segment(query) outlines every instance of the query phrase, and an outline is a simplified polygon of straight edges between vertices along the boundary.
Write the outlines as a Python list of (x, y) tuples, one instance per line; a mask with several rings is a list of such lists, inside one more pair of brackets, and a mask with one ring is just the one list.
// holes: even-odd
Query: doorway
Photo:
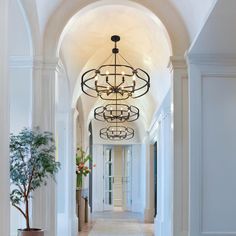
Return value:
[(104, 194), (103, 207), (104, 211), (116, 211), (114, 210), (123, 211), (131, 211), (132, 203), (132, 150), (131, 146), (120, 146), (104, 146), (104, 173), (103, 177), (104, 187)]

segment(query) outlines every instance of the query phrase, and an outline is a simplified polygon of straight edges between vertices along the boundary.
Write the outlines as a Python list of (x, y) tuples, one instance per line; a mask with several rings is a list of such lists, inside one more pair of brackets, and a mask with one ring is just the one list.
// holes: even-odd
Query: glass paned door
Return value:
[(131, 210), (132, 204), (132, 180), (131, 182), (132, 174), (132, 151), (131, 146), (126, 146), (128, 147), (124, 147), (124, 159), (123, 163), (124, 167), (123, 180), (123, 209), (126, 210)]
[(113, 148), (111, 147), (104, 147), (104, 210), (112, 210), (113, 208), (113, 196), (114, 174), (114, 157)]

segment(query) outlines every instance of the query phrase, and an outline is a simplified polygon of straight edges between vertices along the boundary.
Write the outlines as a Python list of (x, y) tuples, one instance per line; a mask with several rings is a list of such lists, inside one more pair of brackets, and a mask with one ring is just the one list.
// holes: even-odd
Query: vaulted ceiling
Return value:
[[(103, 6), (90, 9), (84, 13), (74, 15), (70, 22), (67, 25), (60, 43), (60, 57), (66, 69), (69, 80), (69, 85), (76, 102), (81, 93), (80, 84), (80, 77), (85, 70), (96, 67), (102, 63), (106, 57), (110, 55), (113, 45), (110, 39), (111, 35), (116, 34), (121, 35), (121, 40), (118, 46), (124, 57), (135, 67), (140, 67), (145, 69), (151, 76), (151, 90), (149, 94), (143, 98), (135, 100), (127, 100), (126, 103), (131, 103), (138, 106), (142, 112), (141, 117), (142, 124), (144, 124), (147, 129), (151, 122), (153, 114), (166, 95), (170, 86), (170, 75), (167, 67), (169, 59), (172, 54), (172, 47), (169, 36), (165, 27), (157, 16), (152, 15), (147, 12), (137, 8), (120, 4), (116, 0), (116, 3), (104, 5)], [(200, 30), (206, 18), (214, 4), (216, 0), (159, 0), (157, 4), (173, 7), (182, 19), (188, 32), (191, 43)], [(80, 0), (21, 0), (31, 22), (38, 22), (37, 27), (32, 27), (39, 36), (34, 37), (43, 39), (45, 31), (49, 21), (53, 18), (55, 12), (63, 5), (69, 8), (72, 3)], [(103, 102), (99, 100), (88, 101), (85, 96), (81, 96), (81, 101), (85, 104), (84, 109), (85, 116), (91, 119), (91, 112), (94, 107)], [(156, 4), (151, 0), (144, 0), (145, 3)], [(170, 20), (174, 21), (176, 20), (174, 16), (169, 16)], [(134, 0), (134, 2), (143, 2), (140, 0)], [(93, 0), (87, 2), (95, 2)]]

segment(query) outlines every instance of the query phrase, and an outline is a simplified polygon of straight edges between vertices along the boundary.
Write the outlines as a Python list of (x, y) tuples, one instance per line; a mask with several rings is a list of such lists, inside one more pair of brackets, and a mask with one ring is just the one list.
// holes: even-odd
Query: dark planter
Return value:
[(81, 231), (82, 225), (80, 214), (81, 199), (81, 191), (82, 193), (81, 189), (77, 189), (76, 192), (76, 197), (77, 211), (77, 215), (79, 220), (78, 225), (78, 231)]
[(18, 233), (17, 236), (44, 236), (44, 231), (39, 229), (32, 229), (31, 231), (27, 231), (20, 229), (18, 229)]

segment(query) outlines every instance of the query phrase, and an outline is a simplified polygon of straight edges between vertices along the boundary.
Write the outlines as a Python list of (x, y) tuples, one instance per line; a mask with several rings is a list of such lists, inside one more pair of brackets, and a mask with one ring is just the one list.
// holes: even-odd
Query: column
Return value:
[(1, 41), (0, 50), (0, 169), (0, 191), (1, 195), (0, 208), (0, 235), (6, 236), (10, 235), (10, 209), (9, 194), (10, 190), (9, 171), (9, 130), (10, 126), (9, 121), (10, 120), (9, 113), (9, 88), (8, 65), (8, 8), (9, 0), (0, 0), (0, 43)]
[[(33, 90), (33, 127), (39, 126), (42, 131), (47, 131), (55, 133), (55, 82), (56, 74), (57, 62), (50, 63), (46, 63), (37, 61), (34, 69)], [(32, 203), (32, 211), (33, 227), (45, 229), (45, 236), (56, 236), (57, 223), (56, 202), (56, 184), (53, 179), (48, 179), (47, 185), (42, 187), (35, 192), (34, 197)]]
[(172, 113), (172, 120), (171, 124), (172, 132), (172, 182), (172, 187), (173, 197), (172, 201), (173, 217), (172, 215), (173, 227), (172, 232), (174, 236), (187, 236), (188, 228), (188, 91), (187, 68), (184, 58), (172, 57), (170, 60), (169, 68), (172, 75), (171, 94), (172, 98), (171, 99), (172, 103), (171, 107)]
[(147, 132), (145, 139), (146, 160), (146, 190), (145, 195), (146, 193), (145, 200), (144, 219), (145, 222), (148, 223), (153, 223), (154, 219), (154, 180), (153, 153), (153, 148), (150, 146), (149, 133)]
[[(76, 164), (75, 158), (74, 158), (74, 162), (70, 164), (72, 165), (71, 168), (73, 171), (73, 173), (71, 173), (71, 192), (72, 196), (71, 207), (72, 227), (72, 235), (75, 236), (78, 234), (79, 220), (76, 209), (76, 172), (75, 168)], [(79, 113), (77, 109), (78, 108), (76, 108), (71, 111), (71, 115), (70, 119), (71, 123), (71, 154), (75, 157), (76, 156), (77, 146), (77, 133), (78, 119)]]

